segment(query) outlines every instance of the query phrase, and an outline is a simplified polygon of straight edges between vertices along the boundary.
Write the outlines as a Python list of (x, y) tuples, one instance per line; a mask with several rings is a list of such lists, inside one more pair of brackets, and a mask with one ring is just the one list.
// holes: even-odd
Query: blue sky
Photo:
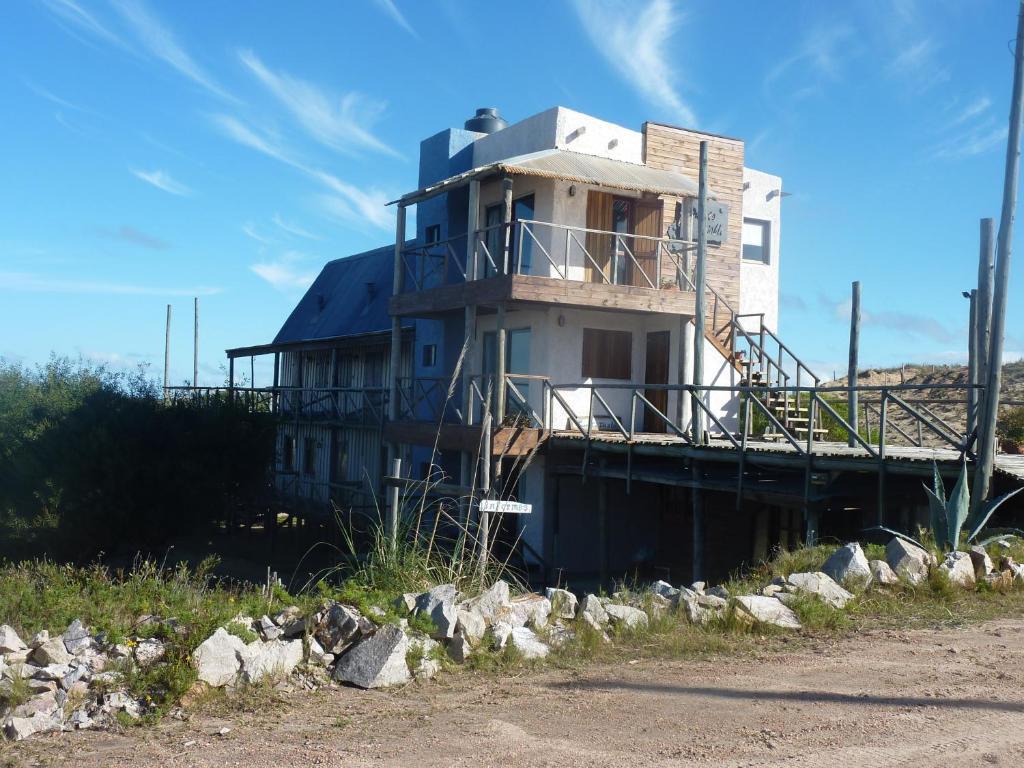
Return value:
[[(221, 381), (225, 347), (268, 342), (324, 261), (387, 242), (393, 235), (393, 212), (382, 204), (416, 185), (418, 140), (462, 121), (478, 106), (495, 105), (512, 121), (559, 104), (637, 129), (648, 118), (745, 138), (748, 164), (784, 178), (781, 335), (823, 374), (844, 367), (849, 283), (863, 281), (862, 361), (875, 365), (964, 359), (967, 304), (959, 295), (975, 283), (979, 217), (999, 215), (1016, 9), (1006, 0), (753, 3), (670, 0), (487, 3), (464, 0), (210, 3), (139, 0), (26, 0), (5, 5), (0, 50), (0, 138), (0, 325), (0, 356), (29, 363), (45, 360), (52, 351), (162, 372), (164, 304), (174, 304), (172, 379), (191, 378), (191, 296), (201, 297), (201, 383)], [(1024, 351), (1022, 234), (1018, 236), (1007, 327), (1009, 356)]]

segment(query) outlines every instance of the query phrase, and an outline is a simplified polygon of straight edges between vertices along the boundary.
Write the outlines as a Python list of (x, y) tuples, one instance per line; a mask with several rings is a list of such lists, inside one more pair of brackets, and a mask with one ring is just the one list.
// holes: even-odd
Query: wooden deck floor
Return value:
[[(740, 452), (726, 438), (713, 438), (708, 446), (694, 446), (678, 436), (666, 434), (638, 433), (632, 443), (633, 449), (642, 452), (654, 452), (663, 454), (700, 452), (719, 459), (738, 460)], [(906, 470), (927, 474), (933, 461), (949, 470), (954, 470), (959, 464), (960, 452), (951, 448), (936, 448), (891, 445), (886, 447), (886, 470)], [(843, 443), (831, 442), (815, 442), (812, 453), (813, 461), (824, 465), (842, 463), (853, 468), (870, 469), (879, 463), (861, 447), (850, 447)], [(786, 441), (751, 441), (747, 443), (747, 457), (775, 458), (785, 463), (805, 462), (807, 458)], [(1024, 485), (1024, 455), (996, 454), (995, 471)], [(594, 432), (590, 439), (596, 449), (625, 449), (628, 440), (618, 432)], [(577, 444), (585, 442), (585, 438), (575, 431), (554, 431), (552, 439)]]

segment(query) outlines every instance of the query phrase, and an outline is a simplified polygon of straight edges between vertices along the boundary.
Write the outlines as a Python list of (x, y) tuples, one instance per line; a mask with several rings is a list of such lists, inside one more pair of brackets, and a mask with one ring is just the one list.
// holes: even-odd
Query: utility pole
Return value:
[[(194, 361), (192, 386), (196, 389), (199, 385), (198, 379), (199, 361), (199, 300), (197, 296), (194, 299)], [(249, 386), (253, 386), (252, 381)]]
[[(697, 220), (697, 255), (695, 271), (696, 304), (695, 309), (695, 323), (693, 351), (693, 382), (696, 387), (703, 386), (704, 349), (706, 318), (706, 253), (707, 245), (706, 218), (708, 142), (700, 141), (699, 180)], [(692, 436), (693, 443), (703, 444), (703, 411), (698, 403), (702, 395), (700, 389), (695, 389), (693, 395), (693, 404), (691, 416)]]
[(861, 319), (861, 293), (859, 281), (853, 281), (852, 286), (850, 339), (849, 344), (848, 381), (848, 421), (852, 428), (851, 433), (848, 437), (848, 446), (852, 448), (856, 446), (855, 434), (858, 433), (858, 407), (857, 374), (859, 363), (859, 343)]
[[(977, 362), (977, 383), (984, 385), (987, 380), (988, 362), (991, 351), (991, 326), (994, 268), (995, 229), (993, 218), (985, 218), (980, 221), (979, 273), (978, 278), (976, 309), (977, 331), (975, 346)], [(979, 428), (984, 415), (985, 403), (985, 389), (977, 389), (976, 394), (976, 417), (975, 426)]]
[(1024, 0), (1019, 3), (1009, 130), (1008, 134), (1002, 205), (996, 250), (996, 263), (994, 279), (989, 357), (986, 374), (985, 414), (980, 431), (973, 503), (978, 506), (989, 496), (994, 461), (996, 421), (998, 417), (1008, 286), (1014, 221), (1019, 175), (1021, 134), (1022, 100), (1024, 96)]
[(165, 403), (168, 398), (169, 374), (170, 350), (170, 333), (172, 314), (172, 305), (168, 304), (166, 307), (165, 344), (163, 383), (163, 396)]

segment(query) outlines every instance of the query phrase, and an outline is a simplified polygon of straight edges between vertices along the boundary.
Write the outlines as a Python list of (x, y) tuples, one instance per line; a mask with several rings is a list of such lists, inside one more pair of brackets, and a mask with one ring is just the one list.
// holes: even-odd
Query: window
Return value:
[(315, 475), (316, 451), (316, 441), (312, 438), (308, 437), (304, 439), (303, 457), (303, 474), (307, 476), (311, 476)]
[(767, 221), (744, 218), (742, 229), (742, 256), (744, 260), (766, 264), (770, 263), (770, 223)]
[(626, 331), (584, 328), (583, 333), (582, 356), (582, 374), (584, 378), (629, 380), (631, 376), (632, 348), (632, 332)]
[(436, 344), (425, 344), (422, 348), (422, 367), (429, 368), (436, 366), (437, 348)]
[(287, 435), (283, 437), (282, 452), (282, 466), (284, 472), (293, 472), (295, 469), (295, 438)]
[(425, 226), (425, 240), (426, 244), (431, 244), (440, 242), (441, 238), (441, 226), (437, 224)]

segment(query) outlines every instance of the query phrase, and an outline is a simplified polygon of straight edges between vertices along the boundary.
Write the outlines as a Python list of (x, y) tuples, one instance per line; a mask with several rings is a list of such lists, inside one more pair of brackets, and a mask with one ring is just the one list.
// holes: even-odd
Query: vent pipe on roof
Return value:
[(478, 108), (476, 112), (475, 116), (465, 121), (464, 128), (469, 131), (488, 134), (497, 132), (508, 126), (507, 122), (501, 117), (497, 108)]

